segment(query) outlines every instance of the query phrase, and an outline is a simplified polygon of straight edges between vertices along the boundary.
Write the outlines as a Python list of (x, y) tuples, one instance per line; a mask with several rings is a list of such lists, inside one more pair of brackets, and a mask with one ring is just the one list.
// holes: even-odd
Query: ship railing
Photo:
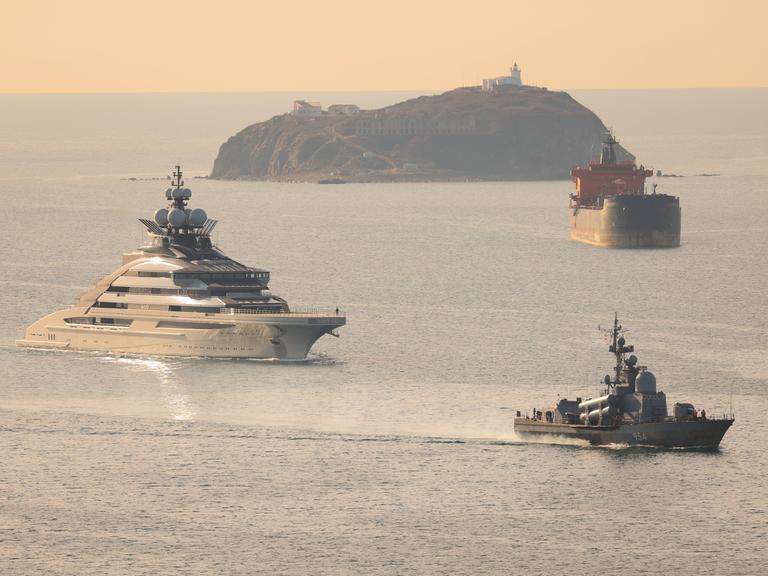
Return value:
[(293, 308), (289, 311), (281, 310), (270, 310), (249, 308), (223, 307), (218, 310), (218, 314), (224, 314), (233, 315), (237, 314), (260, 315), (278, 315), (288, 317), (315, 317), (319, 316), (328, 317), (335, 317), (346, 318), (346, 312), (337, 308), (333, 309), (327, 308)]
[(719, 414), (708, 414), (703, 418), (700, 414), (694, 418), (692, 415), (686, 415), (682, 417), (670, 416), (666, 417), (665, 421), (683, 422), (704, 421), (716, 421), (731, 420), (735, 419), (735, 413), (732, 411), (724, 411)]

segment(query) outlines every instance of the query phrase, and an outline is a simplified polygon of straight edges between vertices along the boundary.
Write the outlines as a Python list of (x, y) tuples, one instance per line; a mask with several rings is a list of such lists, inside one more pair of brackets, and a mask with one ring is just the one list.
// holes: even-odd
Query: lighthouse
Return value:
[(483, 80), (483, 90), (488, 91), (492, 91), (509, 86), (522, 86), (521, 71), (516, 62), (515, 62), (510, 69), (510, 76), (501, 76), (496, 78), (486, 79)]
[(516, 62), (515, 62), (510, 70), (509, 84), (510, 83), (518, 86), (522, 85), (521, 75), (521, 71)]

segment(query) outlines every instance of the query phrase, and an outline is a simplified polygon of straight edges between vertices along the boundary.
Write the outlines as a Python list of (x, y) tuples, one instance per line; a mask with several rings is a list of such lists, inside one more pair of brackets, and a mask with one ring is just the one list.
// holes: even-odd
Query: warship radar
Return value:
[(180, 167), (176, 166), (172, 186), (165, 191), (167, 206), (156, 210), (151, 219), (139, 219), (148, 232), (148, 243), (134, 251), (123, 254), (122, 265), (83, 293), (75, 306), (49, 314), (28, 327), (24, 338), (17, 341), (17, 346), (70, 350), (92, 350), (123, 354), (303, 360), (315, 341), (325, 334), (337, 335), (335, 330), (346, 323), (345, 315), (337, 309), (326, 311), (293, 309), (284, 299), (269, 291), (270, 271), (245, 265), (228, 257), (212, 241), (211, 234), (217, 222), (202, 209), (188, 207), (192, 191), (185, 187)]
[(614, 374), (605, 376), (603, 394), (595, 398), (560, 399), (557, 404), (544, 410), (534, 409), (533, 416), (517, 414), (514, 423), (515, 432), (523, 438), (543, 435), (558, 436), (585, 440), (594, 445), (618, 444), (652, 446), (672, 448), (693, 448), (716, 449), (734, 420), (732, 414), (718, 418), (707, 415), (705, 410), (697, 410), (691, 403), (675, 403), (672, 414), (668, 413), (664, 391), (658, 390), (655, 375), (639, 364), (633, 346), (626, 343), (623, 329), (615, 316), (613, 328), (608, 331), (610, 338), (609, 350), (615, 357)]

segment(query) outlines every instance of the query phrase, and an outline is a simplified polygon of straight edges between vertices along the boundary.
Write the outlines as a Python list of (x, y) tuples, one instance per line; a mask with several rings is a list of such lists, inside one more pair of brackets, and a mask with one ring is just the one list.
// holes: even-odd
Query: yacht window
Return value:
[(72, 318), (65, 318), (65, 322), (68, 324), (94, 324), (94, 318), (90, 317), (74, 317)]
[(187, 312), (208, 313), (217, 313), (220, 309), (217, 307), (202, 307), (185, 306), (181, 307), (181, 312)]
[(106, 317), (95, 317), (93, 324), (98, 325), (108, 325), (121, 326), (125, 327), (131, 325), (132, 321), (131, 319), (116, 318)]

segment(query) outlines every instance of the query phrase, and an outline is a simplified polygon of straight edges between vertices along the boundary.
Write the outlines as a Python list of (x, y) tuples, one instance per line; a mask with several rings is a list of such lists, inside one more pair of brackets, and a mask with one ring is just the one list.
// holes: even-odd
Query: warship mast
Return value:
[(625, 330), (622, 325), (619, 324), (617, 311), (615, 313), (613, 328), (607, 331), (610, 338), (609, 352), (614, 354), (616, 361), (614, 368), (614, 377), (612, 378), (607, 374), (603, 382), (607, 385), (606, 393), (610, 393), (623, 383), (622, 375), (626, 370), (627, 363), (624, 355), (634, 351), (634, 345), (627, 345), (623, 334)]

